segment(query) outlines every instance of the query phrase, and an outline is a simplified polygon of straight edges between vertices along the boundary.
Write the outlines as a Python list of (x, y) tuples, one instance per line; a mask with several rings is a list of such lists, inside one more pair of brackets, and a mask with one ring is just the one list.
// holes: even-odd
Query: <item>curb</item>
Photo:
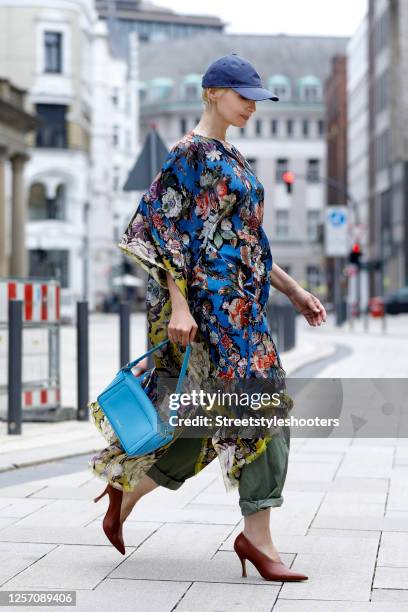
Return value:
[(0, 466), (0, 474), (18, 469), (30, 467), (43, 464), (45, 463), (54, 462), (61, 460), (90, 454), (99, 452), (102, 449), (91, 449), (87, 451), (82, 451), (74, 453), (70, 453), (63, 455), (53, 457), (45, 458), (33, 461), (28, 461), (20, 463), (15, 463), (8, 465), (4, 467)]

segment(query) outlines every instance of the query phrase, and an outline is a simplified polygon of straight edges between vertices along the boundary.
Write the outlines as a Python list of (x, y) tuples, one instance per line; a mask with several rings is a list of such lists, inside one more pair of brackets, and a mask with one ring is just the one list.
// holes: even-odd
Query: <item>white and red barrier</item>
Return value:
[[(56, 408), (60, 406), (61, 399), (60, 394), (60, 387), (38, 388), (29, 388), (23, 384), (24, 389), (22, 392), (22, 409), (26, 411), (33, 410), (41, 408), (46, 409)], [(7, 396), (6, 389), (0, 389), (0, 415), (6, 416), (7, 412)]]
[(60, 285), (54, 281), (37, 281), (29, 280), (0, 278), (0, 323), (7, 323), (8, 319), (8, 302), (12, 299), (18, 299), (23, 300), (23, 322), (60, 322)]
[(0, 368), (0, 415), (7, 414), (7, 338), (9, 301), (15, 299), (23, 300), (23, 370), (22, 393), (22, 409), (28, 411), (39, 408), (55, 408), (60, 406), (61, 399), (60, 395), (59, 372), (56, 378), (48, 373), (50, 359), (55, 363), (59, 363), (58, 355), (49, 355), (47, 351), (56, 349), (54, 341), (50, 344), (48, 340), (50, 333), (57, 334), (59, 339), (59, 326), (53, 325), (60, 322), (60, 284), (54, 280), (44, 280), (0, 278)]

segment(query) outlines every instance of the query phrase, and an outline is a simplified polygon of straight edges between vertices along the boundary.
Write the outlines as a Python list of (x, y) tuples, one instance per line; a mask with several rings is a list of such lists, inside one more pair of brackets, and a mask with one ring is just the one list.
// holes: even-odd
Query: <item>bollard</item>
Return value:
[(22, 300), (10, 300), (8, 307), (8, 411), (7, 419), (8, 423), (8, 434), (15, 435), (22, 433), (22, 332), (22, 322), (23, 304)]
[(77, 302), (77, 420), (82, 421), (89, 421), (89, 416), (88, 406), (89, 398), (89, 346), (88, 301)]
[(128, 301), (120, 302), (119, 309), (120, 342), (120, 361), (119, 368), (121, 368), (125, 365), (130, 361), (130, 306)]
[(386, 312), (384, 309), (384, 313), (382, 317), (382, 333), (386, 333), (387, 329), (386, 320)]

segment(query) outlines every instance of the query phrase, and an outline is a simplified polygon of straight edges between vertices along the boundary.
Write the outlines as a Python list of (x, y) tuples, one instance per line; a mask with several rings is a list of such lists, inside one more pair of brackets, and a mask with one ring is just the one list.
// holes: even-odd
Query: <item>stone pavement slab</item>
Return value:
[(188, 581), (142, 580), (128, 580), (107, 578), (92, 590), (77, 590), (77, 605), (74, 612), (114, 612), (118, 610), (122, 612), (171, 612), (192, 584)]
[(0, 542), (0, 556), (1, 560), (0, 567), (0, 585), (9, 580), (44, 557), (56, 547), (51, 544), (40, 543), (36, 544), (32, 543)]
[(52, 527), (77, 527), (85, 525), (95, 519), (103, 512), (103, 508), (100, 507), (92, 501), (82, 500), (56, 500), (48, 502), (47, 505), (17, 522), (19, 527), (37, 527), (41, 526)]
[(378, 556), (378, 561), (377, 559), (378, 566), (397, 567), (408, 567), (408, 533), (395, 533), (385, 532), (382, 534)]
[(202, 583), (195, 582), (186, 592), (184, 596), (176, 608), (177, 612), (229, 612), (230, 610), (246, 612), (249, 610), (253, 610), (257, 612), (269, 612), (274, 604), (279, 591), (279, 586), (265, 584), (265, 585), (240, 584)]
[(391, 589), (407, 589), (408, 581), (408, 567), (385, 567), (377, 566), (375, 574), (373, 586), (374, 588)]
[(372, 592), (372, 601), (377, 602), (405, 602), (405, 606), (408, 607), (408, 589), (396, 589), (384, 588), (386, 589), (378, 588), (374, 588)]
[[(49, 527), (45, 526), (35, 527), (22, 527), (17, 523), (5, 528), (1, 532), (1, 541), (6, 542), (18, 542), (60, 544), (71, 544), (95, 546), (111, 546), (103, 531), (102, 526), (102, 517), (97, 521), (93, 522), (83, 527)], [(162, 523), (148, 522), (134, 522), (130, 523), (126, 522), (123, 529), (125, 543), (127, 548), (137, 547), (149, 536), (162, 526)]]
[(361, 554), (358, 548), (354, 546), (354, 554), (342, 555), (337, 555), (330, 553), (321, 554), (313, 552), (298, 554), (292, 568), (303, 572), (309, 576), (313, 576), (313, 579), (299, 583), (284, 583), (280, 592), (280, 597), (287, 599), (311, 600), (370, 601), (372, 578), (375, 566), (376, 548), (376, 541), (367, 539), (359, 541), (371, 544), (371, 554)]
[(3, 585), (12, 588), (19, 587), (37, 589), (45, 588), (74, 590), (81, 589), (93, 589), (131, 554), (132, 549), (123, 556), (108, 543), (108, 545), (98, 547), (82, 545), (59, 545), (53, 548), (47, 555), (42, 557)]
[(407, 612), (403, 604), (396, 604), (380, 602), (347, 601), (346, 607), (344, 601), (321, 601), (317, 600), (303, 601), (297, 601), (279, 598), (272, 612)]
[[(341, 519), (341, 529), (356, 530), (393, 531), (402, 533), (407, 532), (407, 522), (406, 518), (396, 517), (366, 517), (360, 516), (346, 517), (346, 516)], [(318, 516), (312, 523), (313, 528), (337, 528), (339, 525), (339, 521), (338, 517), (326, 516)]]

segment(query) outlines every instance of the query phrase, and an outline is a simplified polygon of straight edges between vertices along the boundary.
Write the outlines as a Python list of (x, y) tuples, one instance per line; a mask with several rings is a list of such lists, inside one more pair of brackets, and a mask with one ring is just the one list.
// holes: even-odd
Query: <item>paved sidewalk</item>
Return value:
[[(139, 502), (123, 527), (127, 553), (124, 557), (108, 543), (100, 526), (108, 503), (106, 496), (95, 505), (92, 498), (103, 490), (104, 483), (90, 473), (86, 466), (89, 454), (0, 473), (0, 545), (2, 553), (0, 568), (0, 590), (47, 589), (75, 589), (78, 610), (107, 612), (117, 608), (123, 611), (194, 612), (237, 610), (288, 612), (406, 612), (408, 605), (408, 439), (306, 439), (293, 437), (283, 506), (272, 510), (271, 523), (275, 543), (286, 563), (310, 576), (306, 583), (265, 582), (248, 563), (248, 579), (242, 578), (240, 564), (233, 550), (233, 539), (243, 527), (236, 492), (226, 494), (216, 461), (175, 492), (160, 487)], [(329, 324), (319, 329), (309, 328), (299, 320), (299, 345), (305, 353), (302, 359), (296, 350), (281, 357), (288, 374), (317, 357), (320, 350), (329, 358), (341, 345), (350, 349), (344, 358), (327, 364), (317, 376), (408, 376), (408, 318), (395, 319), (385, 335), (378, 327), (367, 334), (361, 329), (339, 330)], [(85, 446), (92, 437), (96, 450), (104, 446), (104, 439), (92, 432), (91, 423), (23, 424), (24, 434), (19, 441), (13, 436), (0, 435), (3, 462), (42, 452), (53, 443), (52, 453)]]

